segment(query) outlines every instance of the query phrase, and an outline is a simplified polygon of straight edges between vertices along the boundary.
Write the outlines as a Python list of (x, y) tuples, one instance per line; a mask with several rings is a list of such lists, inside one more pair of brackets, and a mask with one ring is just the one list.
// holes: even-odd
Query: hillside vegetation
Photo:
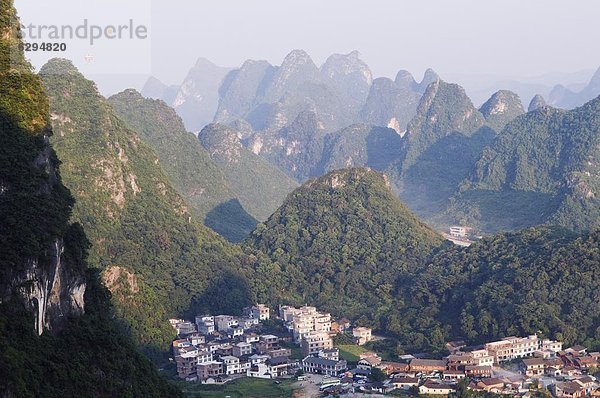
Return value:
[[(62, 162), (62, 172), (65, 184), (73, 193), (77, 202), (73, 212), (73, 219), (81, 223), (92, 244), (89, 262), (91, 266), (104, 270), (104, 277), (112, 291), (118, 313), (126, 322), (139, 344), (158, 351), (164, 351), (175, 333), (165, 319), (188, 312), (195, 314), (200, 311), (239, 308), (247, 301), (244, 286), (236, 282), (234, 271), (240, 261), (241, 252), (209, 229), (194, 221), (185, 202), (173, 187), (162, 169), (158, 155), (148, 146), (114, 114), (108, 102), (99, 95), (94, 84), (82, 76), (68, 60), (51, 60), (40, 72), (49, 95), (55, 134), (52, 141)], [(218, 290), (220, 286), (226, 286), (224, 298), (207, 293), (208, 288)]]
[[(143, 396), (150, 397), (179, 396), (179, 392), (160, 377), (153, 365), (136, 350), (132, 340), (114, 319), (108, 293), (100, 286), (98, 274), (87, 269), (86, 256), (88, 242), (80, 226), (70, 221), (73, 198), (61, 180), (58, 159), (47, 139), (51, 134), (48, 100), (39, 77), (33, 74), (19, 47), (21, 40), (18, 19), (11, 0), (0, 0), (0, 135), (2, 144), (0, 148), (0, 244), (3, 254), (0, 260), (0, 396), (7, 397), (130, 397)], [(37, 326), (38, 306), (46, 305), (66, 311), (58, 313), (48, 309), (38, 334)], [(71, 295), (73, 286), (84, 295), (80, 307), (72, 308)], [(58, 275), (57, 283), (45, 290), (37, 285), (50, 274)], [(38, 301), (39, 296), (32, 296), (37, 288), (51, 298), (46, 302)]]

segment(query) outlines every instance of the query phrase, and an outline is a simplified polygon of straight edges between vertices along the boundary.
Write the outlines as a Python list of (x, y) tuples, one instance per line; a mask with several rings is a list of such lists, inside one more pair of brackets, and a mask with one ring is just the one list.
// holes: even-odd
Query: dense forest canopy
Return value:
[[(162, 379), (152, 364), (137, 351), (133, 341), (114, 319), (109, 294), (100, 284), (98, 275), (86, 267), (88, 241), (80, 225), (70, 222), (73, 198), (62, 182), (56, 155), (48, 142), (51, 132), (48, 102), (41, 80), (33, 74), (19, 47), (21, 40), (17, 16), (11, 0), (1, 0), (0, 5), (0, 136), (0, 244), (3, 253), (0, 263), (0, 395), (10, 397), (65, 397), (69, 396), (122, 397), (146, 396), (150, 397), (179, 396), (179, 392)], [(84, 303), (85, 314), (81, 315), (82, 307), (71, 313), (60, 314), (48, 311), (40, 336), (34, 326), (34, 314), (39, 317), (38, 308), (25, 297), (36, 289), (37, 279), (59, 274), (61, 279), (46, 292), (55, 300), (48, 306), (60, 306), (63, 300), (68, 310), (69, 285), (85, 288)], [(37, 306), (45, 304), (37, 300)]]
[(266, 254), (271, 263), (265, 264), (266, 259), (249, 274), (258, 300), (269, 300), (274, 305), (280, 302), (298, 304), (307, 302), (375, 328), (381, 332), (398, 339), (404, 350), (429, 349), (442, 350), (446, 341), (459, 338), (475, 343), (515, 334), (521, 335), (540, 332), (549, 337), (563, 339), (569, 344), (584, 342), (590, 346), (600, 345), (600, 295), (598, 272), (600, 268), (599, 232), (577, 235), (567, 230), (544, 227), (488, 237), (466, 249), (445, 243), (406, 209), (389, 190), (383, 176), (364, 168), (332, 172), (321, 178), (310, 181), (291, 195), (281, 208), (265, 224), (261, 224), (246, 243), (246, 249)]

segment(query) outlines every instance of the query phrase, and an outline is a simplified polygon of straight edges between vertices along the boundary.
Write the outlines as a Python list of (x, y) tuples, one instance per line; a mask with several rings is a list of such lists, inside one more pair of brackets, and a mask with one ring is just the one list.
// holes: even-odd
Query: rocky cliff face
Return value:
[(65, 250), (63, 238), (57, 238), (51, 246), (47, 254), (48, 258), (44, 261), (38, 258), (31, 258), (26, 260), (24, 268), (12, 275), (5, 293), (16, 293), (21, 299), (24, 305), (34, 316), (34, 327), (37, 333), (41, 334), (45, 329), (59, 330), (63, 327), (69, 317), (82, 315), (84, 311), (84, 295), (86, 286), (84, 276), (63, 260), (64, 250)]
[(532, 99), (528, 107), (528, 112), (531, 112), (543, 107), (547, 106), (547, 104), (545, 100), (541, 95), (537, 94)]
[(499, 133), (504, 127), (504, 126), (515, 118), (525, 113), (520, 99), (517, 94), (507, 90), (500, 90), (492, 95), (490, 99), (480, 107), (480, 112), (481, 112), (490, 126)]
[(84, 309), (83, 295), (85, 291), (85, 264), (80, 253), (85, 246), (85, 239), (69, 221), (73, 200), (69, 192), (62, 184), (58, 170), (58, 160), (48, 141), (51, 133), (47, 99), (38, 77), (31, 73), (31, 67), (18, 49), (21, 42), (18, 20), (12, 3), (3, 1), (0, 13), (0, 74), (0, 135), (2, 143), (0, 153), (0, 246), (3, 252), (0, 261), (0, 302), (13, 306), (20, 304), (34, 314), (36, 331), (40, 334), (47, 329), (59, 330), (65, 325), (68, 318), (82, 314)]

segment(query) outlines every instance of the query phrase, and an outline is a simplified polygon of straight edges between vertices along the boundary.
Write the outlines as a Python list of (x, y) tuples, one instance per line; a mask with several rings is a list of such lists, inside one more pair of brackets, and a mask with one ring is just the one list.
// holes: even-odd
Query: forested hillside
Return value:
[(597, 276), (600, 262), (600, 235), (598, 231), (578, 236), (563, 230), (543, 227), (493, 236), (466, 248), (451, 247), (435, 255), (428, 265), (420, 269), (418, 275), (407, 275), (399, 298), (404, 304), (398, 319), (392, 319), (387, 328), (390, 332), (402, 336), (405, 344), (418, 346), (424, 343), (440, 348), (444, 338), (465, 338), (468, 342), (476, 343), (511, 335), (524, 335), (539, 332), (546, 336), (563, 340), (568, 344), (582, 343), (591, 348), (600, 348), (600, 280)]
[(0, 5), (0, 138), (0, 243), (3, 254), (0, 260), (0, 395), (4, 397), (126, 397), (145, 396), (150, 397), (179, 396), (179, 392), (160, 377), (152, 364), (137, 352), (131, 339), (114, 320), (109, 295), (100, 285), (98, 275), (87, 269), (86, 258), (88, 242), (80, 226), (70, 221), (73, 198), (62, 182), (57, 157), (47, 140), (52, 133), (47, 99), (40, 79), (33, 74), (20, 49), (21, 37), (18, 20), (11, 0), (1, 0)]
[(283, 206), (265, 223), (260, 225), (246, 243), (246, 250), (258, 256), (253, 269), (247, 273), (256, 299), (272, 303), (311, 304), (376, 328), (378, 332), (397, 338), (402, 350), (443, 349), (446, 341), (459, 338), (475, 343), (506, 336), (541, 332), (546, 336), (563, 339), (569, 344), (585, 342), (590, 347), (600, 347), (600, 306), (600, 287), (597, 275), (600, 258), (599, 231), (579, 236), (563, 229), (540, 228), (489, 237), (467, 248), (450, 245), (419, 221), (391, 192), (383, 176), (367, 169), (351, 169), (332, 172), (321, 178), (309, 181), (289, 196)]
[(462, 186), (460, 194), (455, 197), (450, 211), (469, 224), (478, 225), (485, 231), (509, 230), (541, 224), (559, 225), (575, 230), (589, 230), (600, 226), (600, 165), (600, 99), (596, 99), (579, 108), (569, 111), (563, 111), (548, 107), (543, 107), (520, 117), (509, 123), (493, 143), (485, 150), (477, 163), (472, 175)]
[(425, 261), (434, 248), (442, 244), (442, 239), (420, 221), (394, 196), (382, 175), (367, 169), (347, 169), (333, 172), (305, 184), (291, 194), (281, 208), (254, 232), (246, 243), (247, 247), (267, 254), (272, 263), (270, 272), (264, 272), (253, 281), (259, 300), (283, 301), (298, 304), (307, 302), (355, 319), (364, 318), (378, 326), (380, 319), (394, 309), (395, 296), (401, 272), (414, 269)]
[(252, 216), (261, 221), (265, 220), (282, 204), (286, 197), (298, 184), (277, 167), (242, 145), (240, 137), (242, 133), (231, 127), (220, 124), (208, 124), (200, 133), (198, 138), (203, 147), (208, 151), (210, 157), (221, 169), (230, 187), (243, 206)]
[[(139, 344), (161, 351), (167, 347), (175, 333), (165, 319), (189, 311), (193, 313), (208, 309), (241, 308), (246, 298), (243, 285), (236, 282), (234, 271), (240, 261), (241, 252), (213, 232), (193, 220), (186, 204), (173, 188), (161, 167), (158, 155), (148, 146), (114, 114), (108, 102), (98, 94), (93, 83), (82, 76), (68, 60), (51, 60), (40, 72), (49, 96), (55, 134), (52, 141), (62, 162), (62, 172), (65, 184), (73, 193), (77, 201), (73, 213), (73, 219), (81, 223), (92, 244), (89, 261), (91, 266), (101, 269), (104, 281), (112, 291), (119, 314), (126, 322)], [(209, 288), (217, 290), (223, 283), (226, 287), (225, 297), (205, 296)], [(230, 297), (234, 302), (232, 308), (228, 306)]]
[(241, 205), (230, 185), (223, 170), (211, 159), (209, 154), (202, 146), (195, 135), (186, 131), (179, 116), (162, 101), (143, 98), (140, 94), (133, 90), (128, 90), (108, 98), (116, 115), (128, 124), (129, 128), (139, 134), (140, 138), (158, 155), (160, 163), (173, 186), (190, 207), (190, 212), (201, 222), (231, 241), (240, 241), (254, 229), (256, 222)]

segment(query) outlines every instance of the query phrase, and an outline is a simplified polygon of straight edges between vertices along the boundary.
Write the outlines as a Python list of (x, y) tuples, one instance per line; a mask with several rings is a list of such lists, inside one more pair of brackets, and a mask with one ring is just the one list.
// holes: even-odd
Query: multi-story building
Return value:
[(467, 365), (469, 366), (465, 366), (465, 373), (467, 377), (470, 377), (487, 378), (491, 377), (492, 367), (493, 366), (483, 366)]
[(314, 330), (318, 332), (329, 332), (331, 329), (331, 315), (328, 313), (324, 313), (318, 312), (314, 315), (313, 319), (314, 325)]
[(288, 329), (292, 332), (296, 343), (300, 343), (303, 337), (310, 332), (314, 331), (321, 332), (329, 332), (331, 329), (331, 317), (329, 313), (320, 313), (315, 307), (305, 306), (298, 308), (287, 306), (279, 306), (280, 317), (284, 320)]
[(213, 378), (224, 374), (223, 362), (215, 361), (209, 361), (211, 362), (202, 363), (197, 365), (197, 375), (200, 380), (205, 380), (209, 378)]
[(291, 325), (294, 338), (295, 342), (300, 342), (304, 336), (313, 331), (314, 331), (314, 314), (300, 312), (293, 315)]
[(446, 370), (447, 366), (447, 360), (421, 359), (412, 359), (410, 363), (410, 370), (417, 372), (428, 372), (441, 371)]
[(281, 377), (287, 375), (290, 367), (290, 362), (288, 357), (275, 357), (267, 360), (265, 363), (269, 368), (269, 372), (271, 373), (272, 377)]
[(200, 323), (197, 323), (198, 331), (200, 333), (204, 335), (209, 335), (215, 332), (215, 326), (213, 321), (204, 321)]
[(186, 321), (182, 321), (177, 323), (175, 328), (177, 332), (177, 334), (181, 336), (185, 336), (196, 332), (196, 325), (193, 323)]
[(332, 339), (327, 332), (311, 331), (304, 335), (301, 341), (301, 346), (304, 355), (309, 355), (318, 354), (319, 351), (326, 350), (333, 348), (333, 343)]
[(337, 361), (339, 360), (339, 350), (336, 348), (332, 348), (330, 349), (326, 349), (320, 350), (317, 355), (321, 358)]
[(358, 369), (366, 370), (370, 371), (374, 367), (378, 367), (382, 362), (382, 358), (375, 353), (371, 352), (363, 352), (360, 356), (357, 366)]
[(196, 359), (196, 363), (198, 364), (212, 362), (213, 360), (213, 353), (206, 349), (199, 349), (198, 352)]
[(448, 396), (456, 391), (456, 387), (452, 385), (439, 383), (429, 380), (419, 387), (419, 393), (426, 395), (438, 395)]
[(224, 344), (220, 344), (215, 353), (220, 356), (229, 356), (233, 354), (233, 345), (229, 344), (230, 343), (226, 343)]
[(290, 357), (292, 354), (291, 349), (287, 348), (277, 348), (279, 349), (275, 349), (267, 351), (266, 354), (270, 356), (271, 358), (282, 357)]
[(545, 360), (541, 358), (527, 358), (522, 360), (524, 370), (526, 376), (530, 377), (537, 376), (543, 376), (545, 368)]
[(243, 335), (245, 330), (244, 329), (244, 328), (238, 325), (231, 325), (226, 331), (229, 338), (234, 339)]
[(546, 339), (542, 339), (541, 346), (539, 347), (541, 351), (551, 351), (556, 353), (562, 350), (563, 346), (563, 342)]
[(457, 226), (451, 226), (450, 229), (450, 235), (454, 237), (461, 238), (467, 238), (469, 233), (471, 232), (471, 228), (467, 227)]
[(197, 347), (189, 346), (191, 347), (183, 347), (179, 349), (179, 355), (175, 355), (175, 360), (177, 368), (177, 373), (179, 378), (185, 379), (196, 375), (196, 371), (197, 359), (199, 352)]
[(195, 374), (197, 367), (196, 358), (185, 356), (175, 356), (175, 360), (177, 368), (177, 374), (179, 378), (185, 379)]
[(265, 353), (275, 349), (279, 348), (279, 337), (274, 335), (264, 335), (260, 337), (260, 341), (256, 344), (256, 348), (259, 353)]
[(198, 332), (204, 335), (208, 335), (213, 333), (215, 331), (214, 318), (213, 316), (204, 315), (200, 315), (195, 317), (195, 321), (197, 328)]
[(257, 365), (255, 364), (265, 363), (270, 357), (269, 355), (259, 354), (253, 354), (248, 358), (250, 362), (251, 365)]
[(299, 311), (299, 309), (292, 306), (284, 305), (280, 305), (279, 308), (279, 317), (286, 323), (291, 322), (292, 320), (292, 316)]
[(207, 341), (205, 336), (201, 334), (196, 332), (191, 334), (187, 336), (187, 340), (193, 345), (195, 346), (203, 344)]
[(353, 337), (354, 337), (357, 344), (359, 345), (363, 345), (372, 340), (372, 331), (370, 328), (362, 327), (356, 327), (352, 329)]
[(260, 321), (264, 320), (268, 320), (270, 317), (270, 311), (269, 307), (263, 304), (257, 304), (250, 307), (243, 308), (243, 314), (251, 318), (260, 320)]
[(523, 338), (521, 337), (506, 337), (499, 341), (492, 342), (485, 344), (485, 347), (494, 359), (495, 363), (498, 363), (515, 359), (530, 357), (534, 355), (534, 352), (538, 350), (540, 346), (540, 342), (537, 335), (532, 335)]
[(347, 364), (345, 360), (336, 361), (328, 359), (311, 356), (307, 356), (307, 357), (303, 359), (302, 364), (303, 371), (307, 373), (320, 374), (332, 376), (338, 376), (347, 369)]
[(249, 343), (243, 342), (239, 342), (233, 346), (233, 356), (239, 357), (244, 355), (248, 355), (252, 354), (252, 345)]
[(260, 337), (258, 334), (252, 333), (248, 333), (243, 336), (243, 341), (244, 341), (251, 344), (256, 343), (260, 341)]
[(215, 327), (216, 325), (216, 330), (220, 332), (227, 332), (228, 329), (233, 326), (237, 326), (238, 325), (238, 321), (233, 316), (227, 315), (219, 315), (214, 317)]
[(261, 322), (258, 318), (244, 317), (238, 317), (237, 319), (238, 321), (238, 325), (242, 328), (246, 329), (250, 329), (256, 326)]
[(232, 356), (223, 356), (219, 359), (223, 362), (223, 368), (224, 374), (229, 375), (237, 374), (240, 373), (240, 362), (239, 358)]
[(452, 370), (464, 370), (464, 366), (492, 366), (494, 362), (494, 357), (489, 354), (488, 350), (484, 349), (479, 349), (464, 353), (460, 352), (455, 354), (448, 356), (448, 368)]

